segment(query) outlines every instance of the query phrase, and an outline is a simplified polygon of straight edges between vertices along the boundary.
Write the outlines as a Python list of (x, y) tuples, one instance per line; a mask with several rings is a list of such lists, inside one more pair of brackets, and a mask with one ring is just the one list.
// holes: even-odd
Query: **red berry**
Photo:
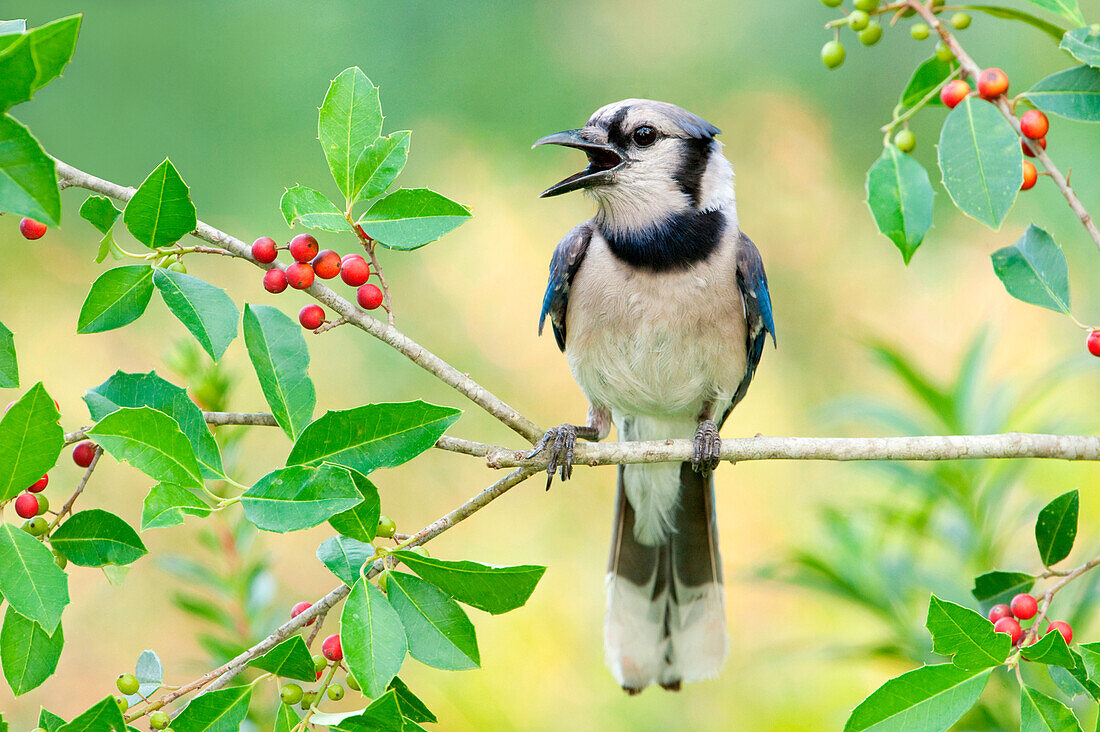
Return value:
[(310, 264), (298, 261), (293, 263), (286, 268), (286, 278), (290, 286), (299, 290), (308, 288), (313, 284), (315, 277), (314, 270)]
[(286, 272), (278, 267), (267, 271), (263, 278), (263, 284), (265, 289), (270, 293), (277, 294), (285, 291), (288, 285), (288, 278)]
[(1054, 621), (1049, 624), (1044, 634), (1050, 633), (1052, 630), (1056, 630), (1061, 633), (1066, 643), (1068, 644), (1072, 641), (1073, 633), (1071, 626), (1067, 623), (1063, 621)]
[(323, 309), (319, 305), (311, 304), (302, 308), (299, 314), (299, 321), (303, 328), (310, 330), (314, 330), (320, 327), (325, 321), (325, 314)]
[(19, 228), (21, 233), (27, 240), (36, 240), (44, 236), (48, 227), (44, 224), (29, 218), (24, 218), (20, 220)]
[(1034, 109), (1026, 112), (1022, 115), (1020, 122), (1022, 133), (1029, 138), (1037, 140), (1045, 136), (1049, 129), (1049, 121), (1045, 114), (1038, 110)]
[(1006, 617), (997, 621), (994, 626), (995, 632), (1008, 634), (1013, 645), (1017, 644), (1023, 636), (1023, 630), (1018, 621), (1013, 618)]
[(289, 244), (290, 253), (297, 262), (306, 263), (310, 262), (318, 253), (318, 242), (312, 235), (306, 234), (301, 234), (294, 237)]
[(90, 466), (94, 458), (96, 449), (94, 443), (87, 441), (83, 441), (75, 446), (72, 454), (74, 462), (80, 467), (85, 468)]
[(383, 293), (375, 284), (365, 284), (357, 289), (357, 300), (359, 305), (365, 309), (370, 310), (378, 308), (383, 303)]
[(40, 479), (30, 486), (27, 490), (32, 493), (39, 493), (47, 487), (49, 480), (48, 474), (44, 474)]
[[(311, 603), (304, 601), (295, 604), (291, 611), (291, 617), (292, 619), (311, 607)], [(316, 616), (307, 622), (306, 626), (312, 625), (315, 622)]]
[(358, 287), (366, 283), (370, 276), (370, 266), (363, 257), (357, 254), (351, 254), (343, 258), (340, 274), (342, 280), (347, 284), (354, 287)]
[(252, 257), (257, 261), (263, 263), (270, 263), (276, 260), (277, 256), (277, 248), (276, 243), (271, 237), (260, 237), (253, 242), (251, 249)]
[(322, 653), (327, 660), (335, 662), (342, 660), (343, 656), (340, 634), (334, 634), (327, 637), (322, 644)]
[(15, 502), (15, 511), (21, 518), (28, 519), (35, 517), (38, 513), (39, 506), (39, 502), (37, 497), (30, 493), (24, 493), (19, 495)]
[[(1035, 157), (1035, 154), (1029, 145), (1027, 140), (1021, 140), (1021, 146), (1024, 154), (1029, 157)], [(1037, 146), (1044, 150), (1047, 148), (1047, 141), (1045, 136), (1041, 136), (1039, 139), (1030, 141), (1032, 144)]]
[(335, 277), (340, 273), (341, 267), (341, 260), (338, 254), (332, 250), (323, 250), (312, 261), (313, 268), (317, 276), (323, 279), (331, 279)]
[(978, 76), (978, 90), (982, 97), (987, 99), (991, 99), (1006, 93), (1009, 87), (1009, 80), (1005, 72), (998, 68), (989, 68), (980, 72)]
[(971, 89), (968, 83), (962, 80), (957, 79), (948, 83), (941, 89), (940, 98), (944, 105), (949, 108), (953, 108), (959, 104), (962, 100), (970, 94)]
[(1036, 599), (1028, 593), (1021, 593), (1012, 598), (1011, 604), (1011, 611), (1016, 618), (1023, 620), (1031, 619), (1037, 613), (1038, 607)]
[(1086, 346), (1088, 351), (1093, 355), (1100, 358), (1100, 329), (1095, 329), (1090, 331), (1086, 339)]
[(1023, 163), (1023, 178), (1021, 186), (1021, 190), (1029, 190), (1035, 186), (1038, 178), (1038, 173), (1034, 164), (1026, 160)]
[(987, 616), (990, 621), (994, 623), (998, 622), (1000, 619), (1008, 617), (1009, 618), (1013, 617), (1012, 611), (1007, 604), (997, 604), (991, 608)]

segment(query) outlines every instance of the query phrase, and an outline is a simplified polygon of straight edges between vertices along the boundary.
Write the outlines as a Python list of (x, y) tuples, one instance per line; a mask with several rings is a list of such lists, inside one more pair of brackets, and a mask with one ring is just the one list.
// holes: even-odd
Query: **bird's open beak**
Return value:
[(568, 130), (543, 137), (534, 143), (533, 147), (548, 144), (555, 144), (582, 150), (588, 155), (589, 164), (587, 168), (557, 183), (543, 192), (539, 197), (550, 197), (599, 184), (606, 181), (610, 173), (621, 167), (625, 161), (624, 156), (610, 145), (592, 142), (582, 137), (579, 130)]

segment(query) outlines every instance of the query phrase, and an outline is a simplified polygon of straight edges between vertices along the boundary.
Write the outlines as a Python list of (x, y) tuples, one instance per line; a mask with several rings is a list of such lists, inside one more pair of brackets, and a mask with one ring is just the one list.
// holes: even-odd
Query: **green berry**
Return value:
[(937, 59), (944, 63), (954, 60), (954, 55), (950, 48), (942, 41), (937, 43), (935, 51)]
[(137, 693), (140, 687), (140, 683), (134, 674), (130, 673), (125, 673), (118, 676), (116, 680), (116, 685), (119, 691), (125, 695), (132, 695)]
[(171, 721), (170, 717), (165, 711), (157, 710), (150, 715), (149, 720), (150, 727), (155, 730), (163, 730), (167, 728)]
[(41, 516), (37, 516), (27, 520), (22, 525), (22, 529), (33, 536), (40, 536), (46, 533), (49, 524), (45, 518)]
[(176, 260), (167, 266), (167, 270), (186, 274), (187, 272), (186, 266), (184, 265), (182, 261)]
[(376, 532), (376, 537), (387, 538), (392, 538), (396, 531), (396, 524), (393, 519), (385, 515), (381, 515), (378, 522), (378, 526)]
[(303, 697), (303, 690), (301, 686), (295, 683), (287, 683), (280, 689), (280, 698), (283, 703), (288, 705), (292, 705), (301, 701)]
[(48, 500), (45, 495), (41, 494), (37, 494), (37, 498), (39, 505), (37, 515), (40, 516), (44, 515), (49, 509), (49, 504)]
[(61, 569), (65, 569), (67, 565), (67, 558), (54, 548), (53, 553), (55, 564)]
[(916, 146), (917, 141), (915, 135), (911, 130), (903, 129), (896, 134), (893, 141), (896, 147), (903, 152), (907, 153), (912, 151)]
[(378, 583), (379, 587), (382, 591), (387, 592), (388, 580), (390, 571), (388, 569), (381, 572), (378, 576)]
[(858, 10), (868, 12), (876, 10), (879, 5), (879, 0), (855, 0), (854, 7)]
[(862, 44), (866, 46), (870, 46), (874, 45), (882, 38), (883, 30), (881, 24), (876, 21), (871, 21), (866, 29), (859, 33), (859, 39)]
[(328, 665), (328, 661), (322, 655), (318, 654), (314, 654), (312, 658), (314, 665), (315, 672), (321, 672), (325, 670)]
[(960, 12), (953, 15), (950, 22), (953, 27), (958, 30), (963, 30), (969, 27), (972, 19), (967, 13)]
[(120, 712), (124, 713), (129, 709), (129, 704), (127, 700), (123, 697), (115, 696), (114, 700)]
[(352, 689), (356, 691), (361, 691), (361, 688), (357, 680), (352, 673), (348, 673), (346, 677), (346, 682), (348, 686)]
[(424, 557), (429, 557), (431, 556), (429, 552), (425, 547), (421, 546), (412, 547), (411, 551)]
[(826, 43), (821, 50), (821, 58), (823, 62), (828, 68), (833, 69), (837, 68), (844, 62), (846, 54), (844, 47), (839, 42), (834, 40)]
[(316, 699), (317, 693), (316, 691), (308, 691), (303, 694), (300, 705), (300, 708), (307, 711), (314, 703)]
[(868, 13), (861, 10), (853, 10), (848, 17), (848, 23), (851, 29), (855, 31), (860, 31), (868, 27), (870, 19)]
[(910, 28), (911, 37), (917, 40), (924, 40), (929, 38), (931, 31), (930, 27), (924, 23), (917, 23)]
[(337, 683), (334, 683), (329, 686), (326, 693), (329, 699), (333, 701), (339, 701), (344, 697), (345, 691), (343, 686)]
[(841, 6), (842, 0), (821, 0), (824, 5), (828, 7), (836, 7)]

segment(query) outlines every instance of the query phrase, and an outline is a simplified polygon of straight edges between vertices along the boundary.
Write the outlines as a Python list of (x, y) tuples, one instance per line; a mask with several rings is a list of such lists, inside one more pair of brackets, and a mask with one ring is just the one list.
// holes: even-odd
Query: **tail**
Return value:
[(605, 627), (606, 662), (618, 682), (628, 693), (635, 694), (654, 682), (669, 690), (679, 690), (680, 684), (716, 676), (727, 654), (728, 645), (712, 476), (695, 472), (690, 463), (621, 466), (607, 582), (608, 600)]

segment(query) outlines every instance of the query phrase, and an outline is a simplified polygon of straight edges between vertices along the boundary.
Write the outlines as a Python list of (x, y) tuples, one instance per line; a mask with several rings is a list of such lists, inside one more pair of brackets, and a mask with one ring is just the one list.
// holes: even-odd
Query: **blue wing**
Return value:
[(775, 333), (770, 296), (766, 275), (758, 249), (750, 239), (742, 233), (737, 257), (737, 282), (743, 298), (747, 328), (747, 355), (746, 372), (734, 395), (731, 407), (736, 406), (745, 395), (759, 363), (767, 336), (770, 334), (775, 346)]
[(549, 279), (543, 302), (539, 323), (539, 335), (542, 333), (546, 317), (549, 315), (559, 349), (565, 352), (566, 342), (566, 314), (570, 289), (573, 279), (583, 260), (592, 237), (592, 225), (587, 221), (573, 229), (559, 242), (551, 261)]

